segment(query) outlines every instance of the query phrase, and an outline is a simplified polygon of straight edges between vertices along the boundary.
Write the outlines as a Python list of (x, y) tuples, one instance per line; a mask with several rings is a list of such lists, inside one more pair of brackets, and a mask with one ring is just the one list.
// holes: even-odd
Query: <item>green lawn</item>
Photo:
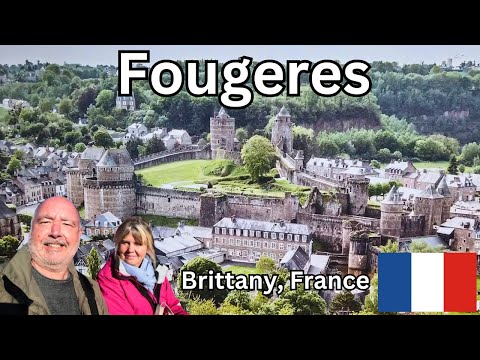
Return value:
[(0, 122), (3, 119), (4, 115), (8, 113), (8, 110), (2, 107), (0, 107)]
[(302, 204), (306, 200), (311, 188), (290, 184), (285, 180), (275, 179), (275, 183), (257, 184), (250, 184), (250, 179), (244, 168), (239, 166), (228, 169), (232, 172), (227, 176), (223, 177), (219, 176), (208, 176), (204, 174), (204, 171), (209, 174), (216, 173), (223, 168), (225, 161), (219, 160), (189, 160), (165, 164), (137, 171), (136, 173), (142, 175), (145, 180), (154, 187), (159, 187), (166, 184), (172, 184), (173, 188), (181, 190), (186, 190), (189, 185), (207, 184), (210, 180), (214, 185), (214, 189), (220, 192), (225, 192), (250, 195), (263, 195), (283, 198), (287, 190), (294, 195), (298, 195)]
[(185, 161), (182, 161), (160, 165), (153, 167), (140, 170), (135, 173), (140, 174), (153, 186), (158, 188), (162, 185), (174, 182), (203, 180), (204, 179), (207, 181), (218, 177), (208, 177), (203, 175), (202, 168), (210, 163), (212, 160), (189, 160)]
[(177, 228), (179, 222), (183, 222), (185, 225), (194, 226), (198, 226), (198, 220), (194, 219), (171, 218), (163, 216), (153, 215), (138, 215), (140, 216), (147, 222), (153, 226), (164, 226), (168, 227)]
[(225, 271), (229, 271), (236, 275), (239, 274), (243, 274), (247, 275), (252, 274), (259, 274), (259, 273), (255, 267), (240, 266), (236, 265), (231, 265), (222, 270)]

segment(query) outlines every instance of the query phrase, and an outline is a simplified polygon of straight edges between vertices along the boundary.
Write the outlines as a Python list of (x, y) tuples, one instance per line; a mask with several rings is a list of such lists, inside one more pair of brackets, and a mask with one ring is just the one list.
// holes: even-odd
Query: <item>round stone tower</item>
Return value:
[(354, 270), (358, 270), (363, 271), (367, 270), (368, 262), (369, 237), (366, 231), (356, 231), (351, 233), (350, 240), (350, 247), (348, 261), (348, 268)]
[(69, 169), (66, 171), (67, 181), (66, 187), (67, 193), (67, 197), (77, 207), (84, 203), (84, 179), (87, 177), (91, 177), (96, 175), (96, 165), (106, 150), (102, 147), (88, 146), (80, 156), (78, 163), (78, 167)]
[[(222, 106), (219, 113), (210, 118), (210, 129), (211, 141), (212, 159), (223, 158), (229, 158), (227, 153), (232, 153), (234, 150), (235, 126), (235, 119), (229, 116), (226, 112)], [(225, 154), (222, 156), (221, 154)]]
[(136, 200), (134, 176), (134, 165), (126, 149), (109, 149), (104, 154), (98, 163), (96, 168), (97, 176), (86, 178), (84, 182), (85, 212), (85, 217), (90, 220), (95, 216), (103, 213), (109, 211), (119, 218), (123, 219), (136, 213)]
[(272, 130), (271, 141), (274, 146), (279, 148), (282, 151), (289, 154), (292, 153), (293, 147), (293, 135), (291, 117), (285, 107), (282, 107), (279, 113), (277, 114), (273, 124)]
[(382, 235), (396, 237), (400, 237), (402, 229), (401, 226), (403, 210), (403, 202), (400, 197), (400, 195), (396, 186), (393, 186), (389, 192), (386, 197), (381, 203), (381, 209), (380, 230)]

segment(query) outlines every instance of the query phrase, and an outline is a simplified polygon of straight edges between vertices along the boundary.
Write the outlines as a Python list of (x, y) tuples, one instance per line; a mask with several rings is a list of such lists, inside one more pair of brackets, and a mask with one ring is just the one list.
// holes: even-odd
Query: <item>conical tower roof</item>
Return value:
[(443, 196), (438, 193), (435, 189), (433, 185), (429, 185), (424, 191), (416, 196), (416, 197), (423, 198), (428, 198), (432, 199), (437, 198), (443, 198)]
[(404, 202), (401, 200), (400, 193), (399, 194), (398, 189), (394, 184), (390, 190), (386, 197), (385, 198), (381, 203), (384, 204), (400, 204)]
[(286, 108), (284, 107), (286, 106), (282, 106), (281, 110), (280, 111), (277, 116), (283, 116), (281, 117), (289, 116), (290, 116), (290, 115)]
[(439, 194), (445, 196), (443, 197), (450, 196), (451, 196), (451, 194), (448, 188), (448, 186), (446, 180), (446, 175), (444, 175), (441, 180), (436, 190)]
[(218, 114), (219, 117), (228, 117), (228, 115), (224, 108), (225, 107), (221, 107), (221, 108)]

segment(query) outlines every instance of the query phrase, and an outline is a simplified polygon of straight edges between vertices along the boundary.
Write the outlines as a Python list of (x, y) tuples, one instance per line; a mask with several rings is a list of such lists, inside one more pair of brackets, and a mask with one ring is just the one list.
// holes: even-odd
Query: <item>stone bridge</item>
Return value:
[(195, 145), (182, 146), (171, 150), (167, 150), (157, 153), (139, 157), (140, 158), (133, 159), (134, 165), (134, 169), (137, 170), (154, 166), (162, 164), (167, 163), (185, 160), (192, 160), (201, 159), (206, 160), (211, 159), (211, 155), (210, 144), (208, 144), (203, 147), (199, 147)]

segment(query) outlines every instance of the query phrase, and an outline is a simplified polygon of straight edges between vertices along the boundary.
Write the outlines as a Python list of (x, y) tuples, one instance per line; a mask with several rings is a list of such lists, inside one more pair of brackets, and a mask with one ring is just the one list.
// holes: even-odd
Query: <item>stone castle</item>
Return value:
[(97, 147), (88, 147), (82, 154), (77, 167), (67, 171), (67, 196), (77, 206), (84, 205), (87, 220), (108, 210), (122, 219), (134, 214), (148, 214), (199, 220), (199, 225), (210, 227), (225, 217), (248, 218), (261, 221), (284, 221), (308, 225), (314, 238), (321, 243), (324, 250), (351, 255), (353, 268), (362, 268), (366, 257), (365, 233), (379, 235), (366, 237), (379, 246), (383, 238), (395, 238), (433, 234), (434, 227), (449, 217), (449, 208), (453, 202), (444, 179), (436, 188), (429, 188), (416, 198), (414, 212), (407, 213), (396, 188), (392, 189), (381, 205), (381, 211), (373, 216), (366, 216), (369, 179), (364, 176), (370, 172), (368, 163), (360, 160), (346, 160), (313, 158), (304, 166), (303, 151), (293, 149), (292, 118), (284, 106), (276, 116), (272, 130), (271, 141), (278, 155), (277, 170), (292, 183), (313, 187), (307, 203), (302, 206), (298, 198), (286, 192), (285, 198), (231, 194), (219, 194), (214, 192), (198, 193), (142, 186), (136, 181), (134, 170), (168, 162), (191, 159), (231, 159), (238, 161), (240, 157), (235, 137), (235, 119), (230, 117), (223, 108), (210, 119), (211, 145), (201, 149), (190, 146), (147, 156), (132, 161), (126, 149), (105, 149)]

